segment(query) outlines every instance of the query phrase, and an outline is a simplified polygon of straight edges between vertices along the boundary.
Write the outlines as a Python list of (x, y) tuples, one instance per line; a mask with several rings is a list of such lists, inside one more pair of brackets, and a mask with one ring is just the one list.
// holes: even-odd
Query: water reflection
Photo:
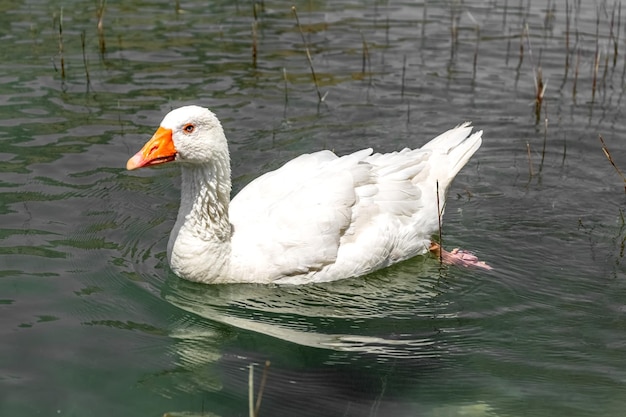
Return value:
[(455, 316), (446, 312), (446, 301), (439, 301), (438, 296), (446, 289), (445, 270), (439, 271), (437, 263), (430, 259), (419, 258), (403, 265), (402, 276), (394, 269), (363, 279), (345, 280), (316, 286), (200, 285), (174, 278), (168, 280), (164, 293), (165, 299), (178, 307), (212, 321), (263, 334), (303, 346), (345, 351), (369, 353), (381, 358), (394, 358), (411, 356), (433, 345), (431, 324), (425, 325), (423, 321), (442, 320)]
[(426, 405), (414, 403), (411, 392), (417, 387), (410, 387), (402, 382), (419, 375), (423, 381), (445, 379), (452, 371), (449, 361), (465, 342), (459, 336), (471, 330), (458, 325), (457, 308), (446, 294), (464, 274), (473, 275), (471, 271), (441, 269), (434, 258), (418, 258), (368, 277), (307, 286), (227, 285), (204, 285), (188, 282), (171, 275), (163, 287), (162, 297), (191, 314), (175, 326), (171, 334), (177, 341), (174, 347), (178, 363), (185, 376), (180, 379), (181, 389), (193, 392), (214, 392), (222, 398), (237, 398), (240, 402), (235, 408), (245, 412), (249, 365), (256, 364), (255, 383), (258, 388), (264, 361), (271, 360), (263, 410), (272, 415), (367, 415), (412, 415)]

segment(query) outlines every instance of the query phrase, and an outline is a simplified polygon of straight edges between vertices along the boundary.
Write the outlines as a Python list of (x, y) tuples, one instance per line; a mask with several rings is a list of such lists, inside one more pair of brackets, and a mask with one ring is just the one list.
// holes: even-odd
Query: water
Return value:
[[(0, 416), (53, 415), (248, 415), (249, 365), (254, 364), (255, 391), (259, 386), (265, 361), (270, 360), (260, 416), (418, 415), (423, 416), (622, 415), (624, 410), (625, 352), (624, 191), (622, 181), (603, 153), (597, 136), (602, 135), (617, 165), (626, 171), (624, 104), (624, 21), (613, 2), (572, 2), (568, 28), (565, 1), (547, 5), (529, 1), (440, 2), (302, 2), (297, 9), (325, 101), (320, 105), (290, 5), (267, 1), (257, 9), (257, 67), (252, 66), (252, 8), (246, 3), (181, 1), (179, 14), (170, 2), (107, 3), (104, 18), (105, 53), (99, 51), (95, 3), (78, 1), (50, 4), (35, 0), (16, 6), (2, 6), (3, 43), (0, 94), (1, 185), (0, 194)], [(174, 166), (127, 173), (124, 163), (150, 136), (167, 110), (188, 103), (208, 105), (220, 116), (230, 140), (235, 189), (301, 153), (328, 148), (344, 154), (370, 145), (382, 152), (417, 145), (466, 119), (485, 131), (483, 147), (452, 184), (445, 220), (445, 246), (469, 248), (496, 268), (490, 272), (438, 267), (436, 260), (419, 258), (363, 278), (305, 287), (195, 285), (176, 278), (167, 267), (164, 250), (177, 208), (179, 180)], [(540, 64), (547, 87), (538, 122), (534, 111), (534, 71)], [(58, 21), (62, 14), (63, 70), (62, 77)], [(593, 87), (596, 48), (599, 54), (595, 93)], [(525, 52), (520, 64), (520, 39)], [(614, 40), (619, 48), (614, 65)]]

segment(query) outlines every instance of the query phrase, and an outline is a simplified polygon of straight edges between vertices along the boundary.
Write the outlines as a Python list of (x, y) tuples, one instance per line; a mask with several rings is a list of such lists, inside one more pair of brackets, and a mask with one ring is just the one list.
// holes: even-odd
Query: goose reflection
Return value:
[(192, 283), (172, 277), (167, 283), (163, 294), (166, 300), (182, 309), (216, 323), (258, 333), (302, 346), (349, 352), (370, 353), (380, 359), (397, 358), (422, 354), (432, 355), (428, 348), (434, 344), (433, 336), (438, 333), (436, 322), (453, 319), (456, 315), (440, 295), (446, 291), (448, 285), (438, 265), (421, 260), (417, 260), (398, 268), (394, 268), (369, 277), (307, 286), (221, 285), (206, 286)]
[[(267, 415), (365, 415), (415, 415), (411, 399), (415, 378), (446, 378), (446, 363), (451, 351), (458, 348), (453, 329), (458, 326), (457, 307), (449, 293), (456, 278), (447, 276), (448, 270), (428, 260), (417, 259), (368, 277), (307, 286), (227, 285), (202, 285), (179, 279), (172, 274), (162, 289), (162, 295), (167, 301), (190, 313), (171, 332), (178, 364), (178, 386), (190, 392), (215, 392), (217, 396), (238, 397), (244, 413), (247, 402), (249, 365), (258, 364), (254, 379), (258, 388), (264, 361), (271, 360), (267, 386), (263, 398), (263, 409)], [(456, 268), (455, 273), (470, 273)]]

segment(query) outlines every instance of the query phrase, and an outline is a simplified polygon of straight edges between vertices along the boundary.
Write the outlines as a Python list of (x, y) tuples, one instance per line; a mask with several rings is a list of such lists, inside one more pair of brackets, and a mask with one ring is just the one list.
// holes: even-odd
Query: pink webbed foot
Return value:
[(468, 251), (456, 248), (449, 252), (444, 249), (437, 243), (431, 242), (430, 252), (441, 259), (443, 263), (460, 266), (477, 268), (487, 270), (494, 269), (484, 262), (479, 260), (474, 254)]

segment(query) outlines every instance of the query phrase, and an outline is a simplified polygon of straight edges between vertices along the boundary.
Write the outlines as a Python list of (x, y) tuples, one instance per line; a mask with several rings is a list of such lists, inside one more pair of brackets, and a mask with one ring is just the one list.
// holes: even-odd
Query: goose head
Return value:
[(185, 106), (173, 110), (165, 116), (156, 132), (140, 151), (128, 160), (126, 169), (131, 170), (143, 167), (161, 164), (173, 161), (192, 164), (209, 164), (213, 161), (218, 160), (228, 159), (228, 148), (222, 126), (216, 116), (208, 109), (198, 106)]

